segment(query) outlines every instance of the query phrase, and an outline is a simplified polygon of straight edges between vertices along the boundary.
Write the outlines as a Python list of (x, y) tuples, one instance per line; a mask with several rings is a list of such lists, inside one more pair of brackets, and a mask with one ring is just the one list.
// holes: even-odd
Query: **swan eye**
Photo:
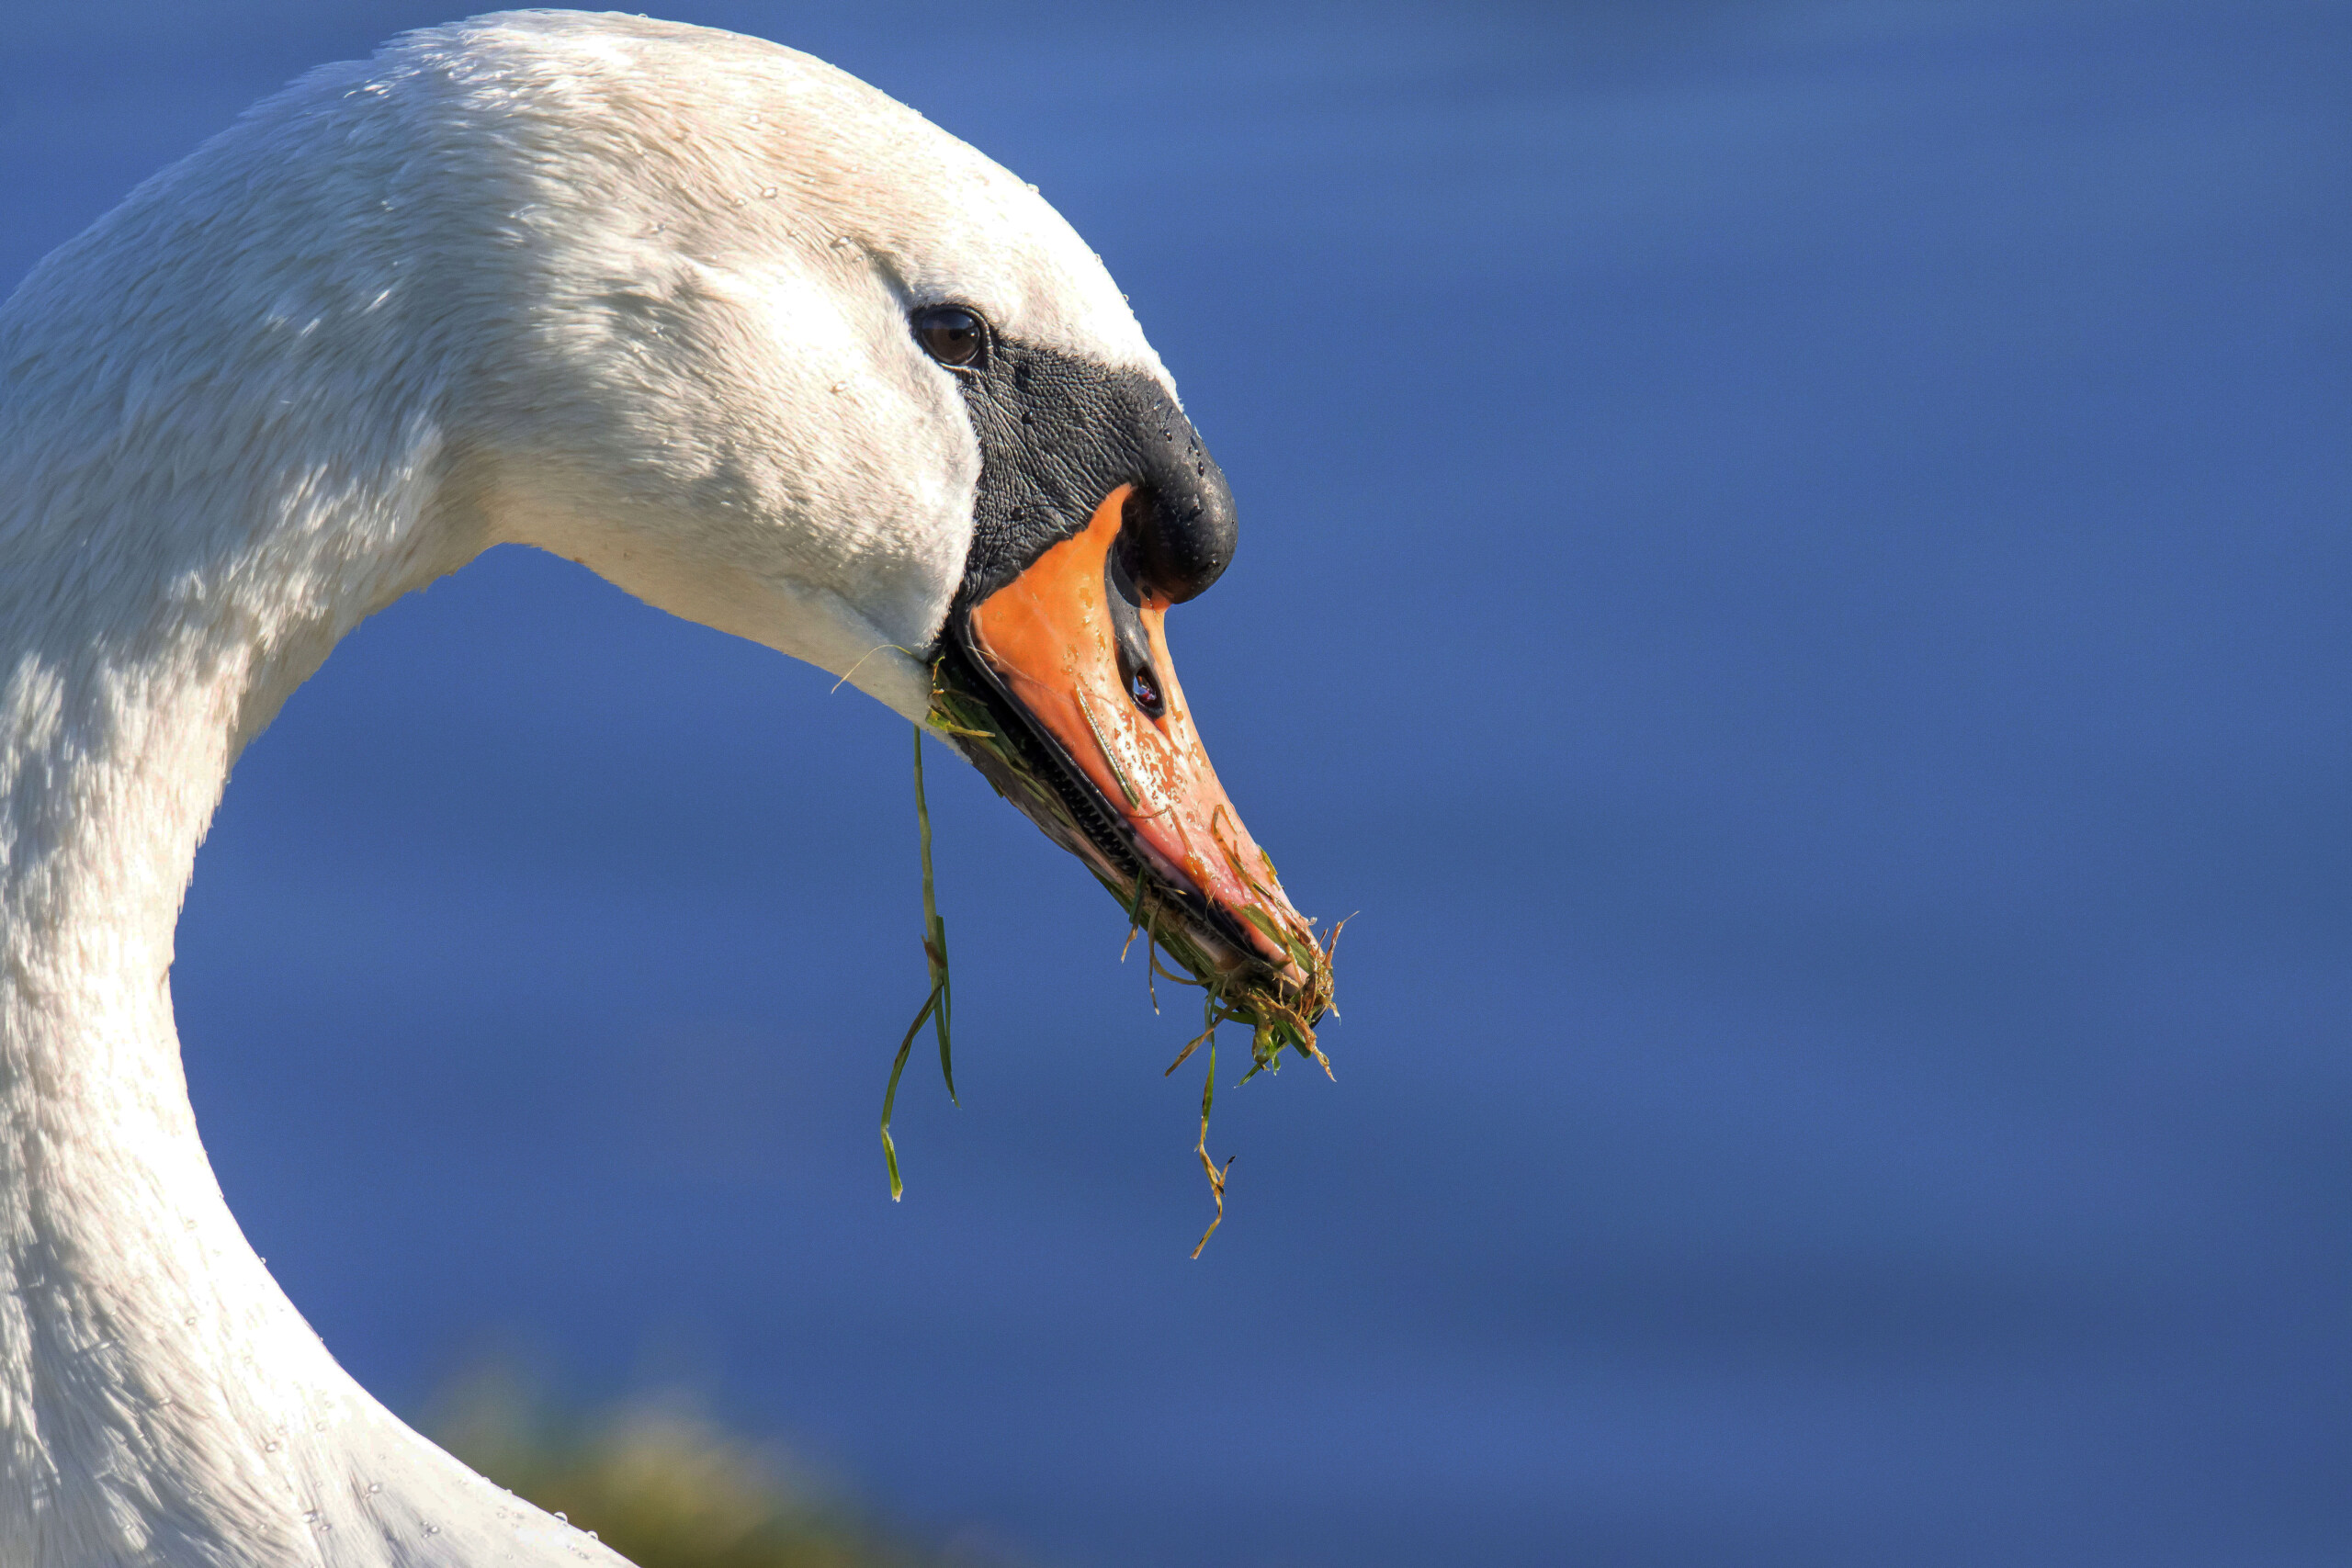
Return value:
[(917, 337), (930, 355), (944, 365), (953, 367), (968, 367), (978, 358), (988, 335), (984, 321), (973, 311), (961, 306), (944, 305), (922, 310), (912, 319)]

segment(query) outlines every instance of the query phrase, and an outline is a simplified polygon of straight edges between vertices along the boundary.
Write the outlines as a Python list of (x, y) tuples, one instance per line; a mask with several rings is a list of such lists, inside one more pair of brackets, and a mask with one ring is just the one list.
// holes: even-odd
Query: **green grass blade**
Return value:
[(952, 990), (944, 923), (936, 909), (932, 833), (924, 785), (922, 728), (915, 726), (913, 772), (919, 828), (924, 924), (924, 947), (936, 1005), (933, 1017), (939, 1046), (943, 1077), (953, 1103), (960, 1105), (953, 1081), (951, 1039)]
[(934, 969), (934, 985), (939, 1002), (933, 1018), (938, 1042), (943, 1076), (952, 1103), (960, 1107), (953, 1077), (950, 1041), (950, 1016), (952, 994), (949, 983), (944, 921), (934, 920), (932, 947), (938, 954)]
[(880, 1123), (880, 1134), (885, 1152), (892, 1201), (897, 1201), (902, 1198), (903, 1185), (890, 1128), (897, 1088), (910, 1055), (913, 1041), (925, 1021), (932, 1016), (940, 999), (941, 992), (935, 987), (910, 1025), (898, 1052), (888, 1079)]

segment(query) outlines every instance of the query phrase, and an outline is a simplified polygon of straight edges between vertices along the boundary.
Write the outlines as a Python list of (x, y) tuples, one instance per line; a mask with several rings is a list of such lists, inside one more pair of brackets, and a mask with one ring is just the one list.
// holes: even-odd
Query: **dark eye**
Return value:
[(986, 324), (978, 314), (962, 306), (944, 305), (923, 309), (913, 315), (912, 322), (916, 335), (928, 353), (940, 363), (954, 367), (967, 367), (978, 361), (988, 336)]

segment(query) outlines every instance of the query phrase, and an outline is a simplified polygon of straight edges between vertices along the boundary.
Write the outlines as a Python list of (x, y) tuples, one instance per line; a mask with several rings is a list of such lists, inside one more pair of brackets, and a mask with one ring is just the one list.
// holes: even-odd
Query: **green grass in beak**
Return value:
[[(1175, 897), (1140, 870), (1127, 886), (1086, 858), (1085, 862), (1129, 916), (1128, 942), (1139, 932), (1148, 940), (1148, 984), (1162, 977), (1204, 990), (1204, 1030), (1182, 1049), (1170, 1074), (1204, 1043), (1210, 1046), (1210, 1074), (1204, 1089), (1201, 1134), (1195, 1149), (1208, 1175), (1217, 1213), (1193, 1253), (1195, 1258), (1224, 1218), (1225, 1172), (1207, 1155), (1204, 1138), (1214, 1097), (1215, 1032), (1223, 1022), (1245, 1023), (1252, 1031), (1251, 1065), (1239, 1082), (1278, 1067), (1285, 1049), (1316, 1062), (1329, 1075), (1331, 1065), (1317, 1044), (1316, 1024), (1333, 1008), (1333, 957), (1343, 919), (1319, 939), (1284, 916), (1285, 902), (1272, 886), (1273, 866), (1261, 854), (1266, 879), (1261, 882), (1219, 838), (1230, 864), (1264, 903), (1242, 908), (1240, 916), (1283, 950), (1305, 979), (1295, 986), (1261, 964), (1238, 976), (1227, 976), (1193, 935)], [(1058, 841), (1074, 848), (1091, 841), (1053, 783), (1038, 774), (1022, 743), (1001, 731), (982, 694), (965, 688), (954, 666), (944, 658), (933, 664), (933, 701), (925, 723), (965, 752), (996, 788)], [(951, 1097), (954, 1092), (948, 1049), (950, 1014), (945, 942), (933, 897), (930, 828), (922, 794), (921, 732), (918, 728), (915, 771), (923, 869), (925, 951), (933, 990), (900, 1046), (886, 1094), (882, 1134), (895, 1200), (902, 1190), (888, 1121), (899, 1077), (925, 1018), (935, 1022)], [(1135, 790), (1113, 763), (1123, 792), (1135, 805)], [(1161, 964), (1163, 952), (1183, 973)]]

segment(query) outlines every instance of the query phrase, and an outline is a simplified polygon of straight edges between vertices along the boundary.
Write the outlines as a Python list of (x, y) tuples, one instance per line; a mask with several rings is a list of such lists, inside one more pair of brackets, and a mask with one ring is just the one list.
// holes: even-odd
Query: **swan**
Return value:
[(499, 543), (525, 543), (581, 562), (644, 601), (829, 670), (960, 749), (1204, 976), (1304, 1027), (1321, 1010), (1301, 920), (1216, 781), (1166, 653), (1165, 610), (1213, 583), (1235, 549), (1233, 499), (1103, 265), (1033, 189), (907, 108), (824, 63), (766, 42), (637, 17), (517, 11), (405, 35), (367, 61), (323, 67), (256, 107), (40, 264), (0, 309), (0, 1560), (16, 1568), (619, 1562), (605, 1547), (472, 1473), (395, 1418), (340, 1369), (240, 1234), (200, 1145), (180, 1063), (168, 981), (177, 910), (197, 849), (237, 754), (360, 619)]

